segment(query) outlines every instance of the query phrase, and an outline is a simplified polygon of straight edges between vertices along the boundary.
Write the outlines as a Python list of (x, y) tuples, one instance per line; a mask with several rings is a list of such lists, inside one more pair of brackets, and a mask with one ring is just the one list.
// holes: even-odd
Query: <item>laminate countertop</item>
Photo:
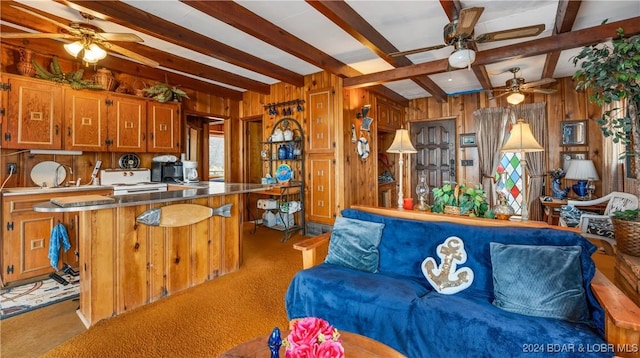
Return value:
[(111, 196), (116, 201), (108, 204), (91, 205), (68, 207), (62, 207), (49, 202), (38, 203), (33, 206), (33, 210), (37, 212), (74, 212), (107, 209), (120, 207), (141, 205), (188, 200), (207, 197), (239, 194), (269, 190), (279, 186), (273, 184), (267, 185), (262, 184), (242, 183), (201, 182), (193, 184), (171, 185), (173, 189), (162, 192), (145, 193)]

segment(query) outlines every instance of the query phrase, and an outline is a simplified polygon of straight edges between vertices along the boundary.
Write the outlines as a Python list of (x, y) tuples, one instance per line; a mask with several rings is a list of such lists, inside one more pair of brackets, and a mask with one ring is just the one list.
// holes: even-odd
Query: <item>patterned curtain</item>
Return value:
[(482, 108), (473, 112), (476, 125), (476, 132), (480, 172), (482, 179), (482, 184), (487, 192), (487, 196), (489, 203), (495, 203), (493, 196), (494, 196), (495, 173), (500, 162), (501, 155), (500, 150), (508, 133), (509, 111), (507, 108), (495, 107), (490, 108)]
[[(529, 179), (527, 187), (528, 191), (527, 196), (527, 206), (530, 220), (542, 221), (543, 215), (543, 207), (538, 203), (538, 199), (543, 193), (543, 182), (546, 175), (545, 152), (537, 152), (533, 153), (526, 153), (527, 171)], [(515, 106), (510, 108), (513, 121), (520, 118), (529, 124), (534, 137), (543, 148), (546, 148), (546, 134), (547, 130), (546, 119), (546, 102), (538, 102), (540, 103), (524, 104)]]

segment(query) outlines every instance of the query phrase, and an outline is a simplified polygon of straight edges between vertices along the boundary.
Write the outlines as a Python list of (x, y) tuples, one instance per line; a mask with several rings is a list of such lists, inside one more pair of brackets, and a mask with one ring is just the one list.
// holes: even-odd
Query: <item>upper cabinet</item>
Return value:
[(7, 148), (20, 149), (61, 149), (91, 151), (181, 153), (181, 123), (179, 103), (160, 103), (142, 98), (102, 91), (98, 92), (77, 90), (51, 82), (17, 76), (5, 75), (8, 80), (6, 100), (5, 117), (3, 121), (3, 146)]
[(60, 149), (62, 145), (62, 113), (63, 109), (62, 100), (63, 87), (60, 85), (18, 76), (9, 76), (5, 74), (2, 86), (7, 97), (2, 124), (2, 146), (6, 148), (19, 149)]
[(376, 105), (376, 113), (378, 117), (378, 124), (379, 128), (383, 130), (394, 131), (397, 129), (401, 128), (402, 122), (402, 110), (394, 105), (388, 103), (384, 101), (378, 99)]
[(331, 120), (331, 111), (332, 89), (309, 92), (309, 104), (308, 108), (309, 112), (308, 153), (330, 153), (334, 150), (333, 128)]

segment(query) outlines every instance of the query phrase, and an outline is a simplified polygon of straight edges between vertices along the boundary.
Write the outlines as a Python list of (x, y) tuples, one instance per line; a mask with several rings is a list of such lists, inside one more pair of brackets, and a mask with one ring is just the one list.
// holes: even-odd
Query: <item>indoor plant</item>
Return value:
[(442, 187), (433, 189), (434, 203), (431, 208), (432, 212), (441, 213), (457, 213), (464, 215), (483, 217), (488, 209), (486, 193), (480, 184), (469, 186), (463, 183), (459, 185), (454, 182), (444, 182)]
[(159, 102), (175, 101), (180, 102), (184, 98), (189, 99), (187, 93), (180, 89), (175, 86), (171, 86), (165, 83), (159, 83), (155, 85), (143, 89), (144, 92), (149, 95), (149, 97)]

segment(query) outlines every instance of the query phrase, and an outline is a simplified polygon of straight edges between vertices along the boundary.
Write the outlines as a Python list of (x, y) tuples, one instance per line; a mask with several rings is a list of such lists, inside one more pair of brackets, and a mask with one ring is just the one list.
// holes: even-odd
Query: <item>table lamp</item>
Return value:
[(399, 153), (399, 173), (398, 180), (399, 184), (398, 201), (398, 207), (400, 210), (403, 206), (403, 157), (404, 153), (417, 153), (417, 151), (412, 144), (410, 139), (409, 134), (407, 129), (397, 129), (394, 139), (391, 145), (387, 150), (388, 153)]
[(592, 160), (586, 160), (572, 159), (570, 162), (565, 179), (576, 180), (579, 182), (571, 186), (574, 192), (579, 198), (583, 200), (587, 198), (591, 198), (592, 193), (595, 188), (593, 181), (598, 181), (599, 177), (593, 162)]
[(528, 205), (527, 184), (528, 180), (526, 172), (526, 152), (540, 152), (544, 151), (541, 145), (537, 142), (532, 133), (529, 124), (525, 123), (523, 119), (518, 119), (516, 124), (512, 128), (508, 139), (501, 149), (501, 152), (521, 153), (521, 158), (522, 174), (523, 188), (522, 192), (523, 198), (523, 203), (521, 212), (522, 220), (527, 222), (528, 218)]

